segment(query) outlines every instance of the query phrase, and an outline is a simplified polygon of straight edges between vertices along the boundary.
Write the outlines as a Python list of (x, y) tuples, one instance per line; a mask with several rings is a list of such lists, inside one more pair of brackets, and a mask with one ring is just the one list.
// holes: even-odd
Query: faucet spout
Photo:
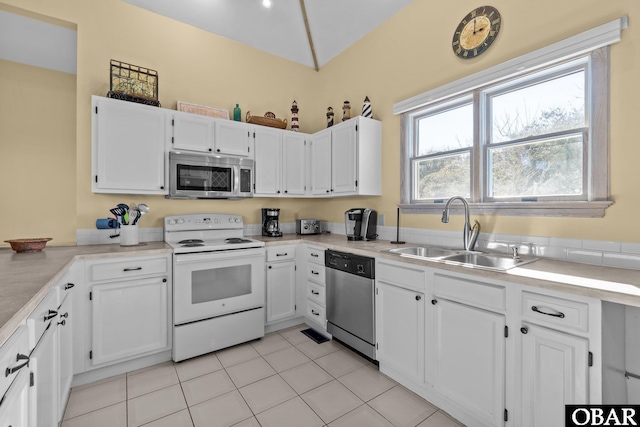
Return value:
[(480, 228), (480, 225), (476, 219), (473, 229), (470, 224), (470, 211), (468, 203), (464, 197), (460, 196), (454, 196), (447, 201), (442, 215), (441, 222), (445, 223), (449, 223), (449, 210), (451, 203), (455, 200), (461, 201), (464, 207), (465, 222), (463, 232), (463, 245), (465, 250), (471, 251), (474, 249)]

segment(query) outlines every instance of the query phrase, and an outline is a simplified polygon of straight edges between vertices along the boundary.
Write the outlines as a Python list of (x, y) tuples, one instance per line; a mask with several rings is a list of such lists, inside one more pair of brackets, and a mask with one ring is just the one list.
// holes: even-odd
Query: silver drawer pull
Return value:
[(319, 292), (314, 290), (313, 290), (310, 292), (314, 295), (319, 295)]
[(142, 270), (142, 267), (136, 267), (132, 268), (124, 268), (123, 271), (126, 272), (133, 271), (137, 271)]
[(311, 269), (311, 273), (315, 275), (319, 275), (319, 272), (312, 270)]
[(28, 356), (21, 354), (17, 354), (16, 361), (18, 362), (22, 361), (22, 363), (18, 364), (15, 366), (6, 368), (5, 373), (5, 377), (7, 377), (12, 374), (16, 372), (26, 366), (27, 366), (30, 360), (29, 356)]
[(287, 253), (279, 253), (275, 255), (279, 257), (282, 256), (286, 256), (289, 254)]
[(312, 309), (311, 311), (313, 315), (319, 316), (320, 314), (320, 313), (315, 311), (315, 310)]
[(549, 313), (542, 311), (536, 306), (533, 306), (531, 307), (532, 311), (542, 314), (554, 317), (563, 318), (565, 317), (565, 314), (561, 312), (555, 313)]
[(313, 257), (317, 257), (315, 258), (319, 257), (319, 255), (315, 253), (311, 253), (312, 258)]

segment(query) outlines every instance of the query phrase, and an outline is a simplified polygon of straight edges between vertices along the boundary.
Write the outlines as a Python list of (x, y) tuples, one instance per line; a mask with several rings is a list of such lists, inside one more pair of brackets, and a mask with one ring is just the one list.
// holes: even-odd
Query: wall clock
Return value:
[(501, 25), (501, 16), (496, 8), (489, 6), (482, 6), (473, 10), (463, 18), (453, 34), (452, 47), (455, 54), (459, 57), (465, 59), (469, 59), (474, 58), (481, 54), (489, 48), (499, 33)]

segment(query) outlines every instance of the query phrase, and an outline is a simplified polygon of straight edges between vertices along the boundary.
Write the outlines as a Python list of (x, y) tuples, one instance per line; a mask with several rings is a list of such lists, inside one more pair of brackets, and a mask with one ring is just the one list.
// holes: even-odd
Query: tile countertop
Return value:
[(39, 252), (25, 253), (17, 253), (8, 248), (0, 250), (0, 346), (4, 343), (44, 297), (48, 292), (63, 276), (71, 264), (77, 259), (84, 259), (129, 256), (143, 256), (161, 253), (172, 253), (171, 247), (163, 242), (148, 242), (148, 243), (130, 247), (122, 247), (118, 244), (62, 247), (48, 247)]
[[(393, 245), (388, 241), (380, 240), (369, 242), (348, 241), (344, 235), (305, 235), (287, 234), (279, 238), (256, 236), (250, 237), (263, 241), (269, 246), (305, 243), (321, 247), (368, 256), (382, 258), (461, 273), (465, 273), (493, 280), (516, 283), (595, 298), (612, 302), (640, 307), (640, 271), (545, 259), (503, 272), (498, 272), (408, 258), (382, 252), (387, 249), (405, 246), (416, 246), (415, 244)], [(116, 244), (62, 247), (48, 247), (41, 252), (17, 254), (10, 249), (0, 249), (0, 345), (2, 345), (63, 275), (75, 259), (85, 259), (130, 256), (144, 256), (172, 252), (171, 248), (163, 242), (149, 242), (143, 245), (132, 247), (122, 247)]]
[(393, 248), (411, 246), (421, 246), (417, 244), (394, 245), (385, 240), (379, 240), (367, 242), (359, 241), (348, 241), (344, 235), (286, 235), (281, 238), (274, 238), (255, 236), (251, 237), (267, 242), (267, 246), (293, 244), (302, 242), (340, 251), (392, 260), (461, 273), (465, 273), (493, 280), (510, 282), (562, 292), (590, 297), (611, 302), (640, 307), (640, 270), (635, 270), (585, 264), (542, 258), (535, 262), (501, 272), (403, 257), (382, 251)]

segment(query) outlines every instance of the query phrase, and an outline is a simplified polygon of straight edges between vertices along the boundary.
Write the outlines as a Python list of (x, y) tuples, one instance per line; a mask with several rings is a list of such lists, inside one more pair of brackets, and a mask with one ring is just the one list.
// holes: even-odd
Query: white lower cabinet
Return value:
[(3, 398), (0, 404), (0, 426), (5, 427), (28, 427), (32, 426), (29, 402), (30, 382), (30, 374), (28, 370), (23, 370), (18, 373)]
[(73, 294), (68, 294), (62, 302), (58, 310), (58, 318), (57, 322), (58, 334), (58, 362), (59, 370), (58, 393), (58, 419), (62, 419), (70, 391), (73, 378), (74, 363), (73, 359), (74, 345), (73, 327), (76, 320), (76, 316), (72, 309), (73, 305)]
[(522, 337), (522, 404), (520, 417), (516, 424), (525, 427), (544, 427), (564, 424), (565, 404), (589, 404), (589, 343), (587, 339), (532, 324), (524, 324), (521, 329)]
[(286, 247), (277, 247), (267, 249), (266, 279), (266, 323), (270, 324), (292, 318), (296, 316), (296, 267), (295, 258), (296, 248), (292, 246)]
[(118, 362), (169, 348), (169, 320), (168, 303), (169, 289), (167, 277), (158, 277), (147, 279), (137, 279), (128, 281), (93, 285), (91, 292), (91, 313), (92, 331), (90, 360), (93, 366)]
[(31, 409), (31, 416), (35, 423), (31, 426), (46, 427), (50, 427), (58, 421), (58, 394), (59, 390), (58, 381), (58, 362), (57, 345), (58, 335), (57, 320), (55, 317), (48, 328), (40, 339), (36, 347), (32, 352), (30, 360), (30, 367), (33, 378), (34, 385), (31, 389), (30, 403)]
[(161, 352), (171, 348), (171, 315), (172, 311), (171, 298), (171, 259), (169, 254), (159, 256), (111, 258), (106, 260), (86, 261), (86, 275), (89, 281), (86, 291), (88, 298), (87, 320), (88, 328), (86, 336), (87, 350), (87, 370), (98, 368)]
[(429, 364), (427, 381), (432, 384), (435, 390), (443, 396), (456, 402), (470, 412), (485, 425), (498, 426), (504, 424), (505, 392), (505, 316), (441, 298), (437, 298), (432, 301), (432, 317), (434, 334), (429, 341)]
[(405, 376), (412, 379), (421, 384), (424, 377), (425, 320), (424, 297), (423, 293), (378, 281), (376, 288), (376, 335), (377, 344), (376, 357), (378, 361)]

